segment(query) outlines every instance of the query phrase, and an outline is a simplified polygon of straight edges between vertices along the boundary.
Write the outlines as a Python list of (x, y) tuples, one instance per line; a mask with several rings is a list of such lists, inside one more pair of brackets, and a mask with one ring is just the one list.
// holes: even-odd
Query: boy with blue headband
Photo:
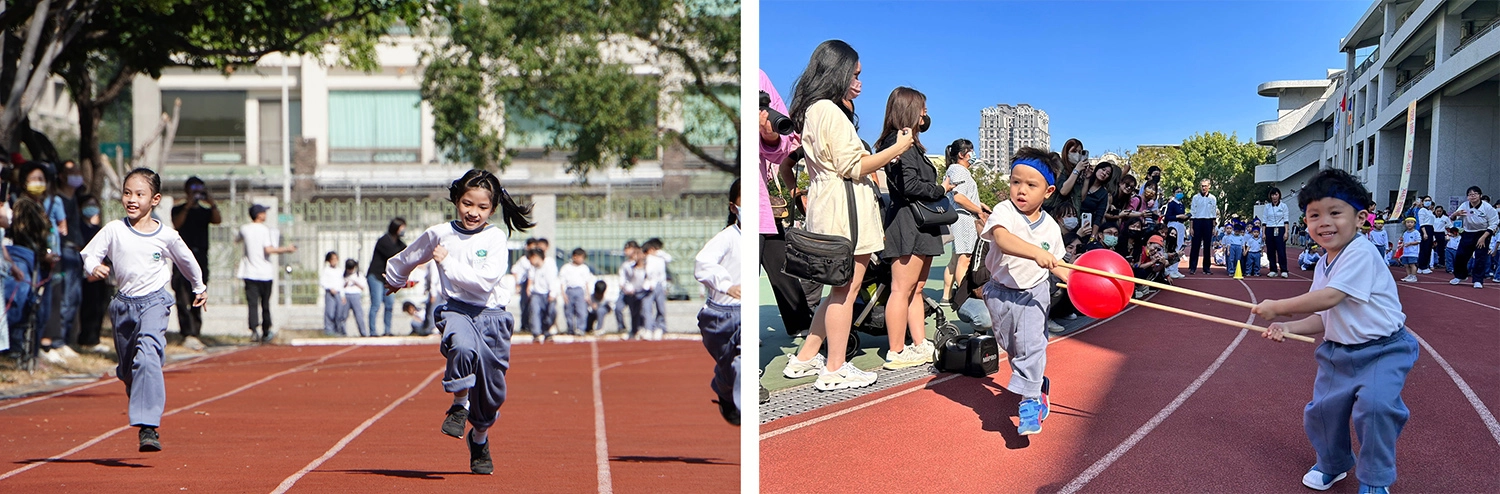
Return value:
[(984, 261), (992, 276), (983, 290), (986, 305), (990, 313), (994, 334), (1001, 348), (1008, 355), (1013, 374), (1005, 388), (1020, 396), (1018, 433), (1023, 436), (1041, 432), (1041, 422), (1049, 413), (1048, 391), (1049, 383), (1044, 375), (1047, 343), (1046, 324), (1050, 301), (1049, 271), (1065, 281), (1071, 271), (1058, 267), (1058, 259), (1063, 257), (1066, 251), (1058, 224), (1041, 210), (1042, 202), (1056, 190), (1055, 173), (1062, 168), (1060, 156), (1027, 146), (1014, 154), (1009, 185), (1009, 200), (997, 204), (980, 233), (981, 239), (992, 243)]
[[(1316, 454), (1316, 462), (1301, 480), (1309, 488), (1326, 491), (1356, 465), (1361, 493), (1386, 493), (1396, 478), (1395, 444), (1410, 414), (1400, 394), (1418, 355), (1418, 341), (1407, 331), (1395, 281), (1376, 246), (1359, 231), (1358, 211), (1368, 205), (1369, 193), (1357, 179), (1340, 169), (1326, 169), (1318, 173), (1298, 194), (1299, 207), (1305, 212), (1309, 235), (1328, 252), (1316, 265), (1310, 292), (1291, 299), (1262, 301), (1252, 312), (1269, 321), (1287, 314), (1313, 314), (1297, 321), (1272, 323), (1263, 336), (1280, 342), (1286, 333), (1310, 335), (1324, 332), (1324, 340), (1314, 353), (1318, 366), (1312, 400), (1304, 409), (1304, 428)], [(1361, 441), (1358, 456), (1352, 451), (1350, 434), (1351, 419)]]

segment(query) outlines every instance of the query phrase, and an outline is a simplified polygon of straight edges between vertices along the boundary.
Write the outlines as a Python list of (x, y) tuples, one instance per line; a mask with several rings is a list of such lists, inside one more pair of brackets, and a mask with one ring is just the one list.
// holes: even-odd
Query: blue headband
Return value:
[(1327, 197), (1331, 198), (1341, 200), (1351, 205), (1356, 211), (1363, 210), (1366, 205), (1366, 201), (1361, 199), (1357, 199), (1355, 195), (1341, 189), (1336, 191)]
[(1012, 171), (1015, 167), (1024, 165), (1032, 168), (1038, 171), (1046, 180), (1049, 186), (1055, 185), (1055, 178), (1049, 167), (1040, 160), (1035, 158), (1026, 158), (1015, 160), (1012, 164)]

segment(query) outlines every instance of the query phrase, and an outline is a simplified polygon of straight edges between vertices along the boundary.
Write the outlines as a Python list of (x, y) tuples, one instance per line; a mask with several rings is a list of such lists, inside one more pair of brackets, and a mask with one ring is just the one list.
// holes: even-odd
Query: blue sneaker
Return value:
[(1302, 483), (1307, 487), (1321, 491), (1331, 488), (1334, 483), (1347, 477), (1347, 472), (1340, 473), (1336, 475), (1329, 475), (1318, 470), (1314, 467), (1309, 470), (1302, 480)]
[(1019, 405), (1019, 418), (1018, 433), (1021, 435), (1030, 435), (1039, 433), (1042, 429), (1039, 418), (1043, 413), (1045, 408), (1039, 399), (1029, 398), (1022, 401)]
[(1374, 487), (1362, 483), (1359, 488), (1358, 494), (1389, 494), (1388, 486)]

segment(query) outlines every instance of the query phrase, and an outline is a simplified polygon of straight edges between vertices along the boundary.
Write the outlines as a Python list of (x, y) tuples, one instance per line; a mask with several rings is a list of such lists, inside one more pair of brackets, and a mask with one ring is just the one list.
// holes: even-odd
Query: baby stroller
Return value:
[[(846, 349), (846, 359), (853, 359), (861, 350), (859, 332), (875, 336), (887, 336), (884, 307), (890, 293), (891, 271), (889, 264), (873, 258), (866, 271), (863, 282), (854, 302), (853, 319)], [(936, 300), (924, 295), (924, 318), (934, 318), (938, 334), (934, 339), (939, 341), (958, 334), (958, 326), (949, 321)], [(908, 334), (905, 343), (913, 343)]]

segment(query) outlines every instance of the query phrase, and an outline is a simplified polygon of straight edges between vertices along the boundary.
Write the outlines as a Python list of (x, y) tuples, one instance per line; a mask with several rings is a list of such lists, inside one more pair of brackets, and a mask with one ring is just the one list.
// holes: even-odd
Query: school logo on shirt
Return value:
[(482, 249), (476, 252), (477, 257), (483, 258), (487, 256), (487, 250)]
[(162, 255), (161, 257), (161, 253), (157, 252), (152, 254), (152, 260), (157, 262), (161, 261)]
[(1042, 246), (1041, 247), (1045, 250), (1050, 251), (1051, 247), (1049, 242), (1043, 242)]

